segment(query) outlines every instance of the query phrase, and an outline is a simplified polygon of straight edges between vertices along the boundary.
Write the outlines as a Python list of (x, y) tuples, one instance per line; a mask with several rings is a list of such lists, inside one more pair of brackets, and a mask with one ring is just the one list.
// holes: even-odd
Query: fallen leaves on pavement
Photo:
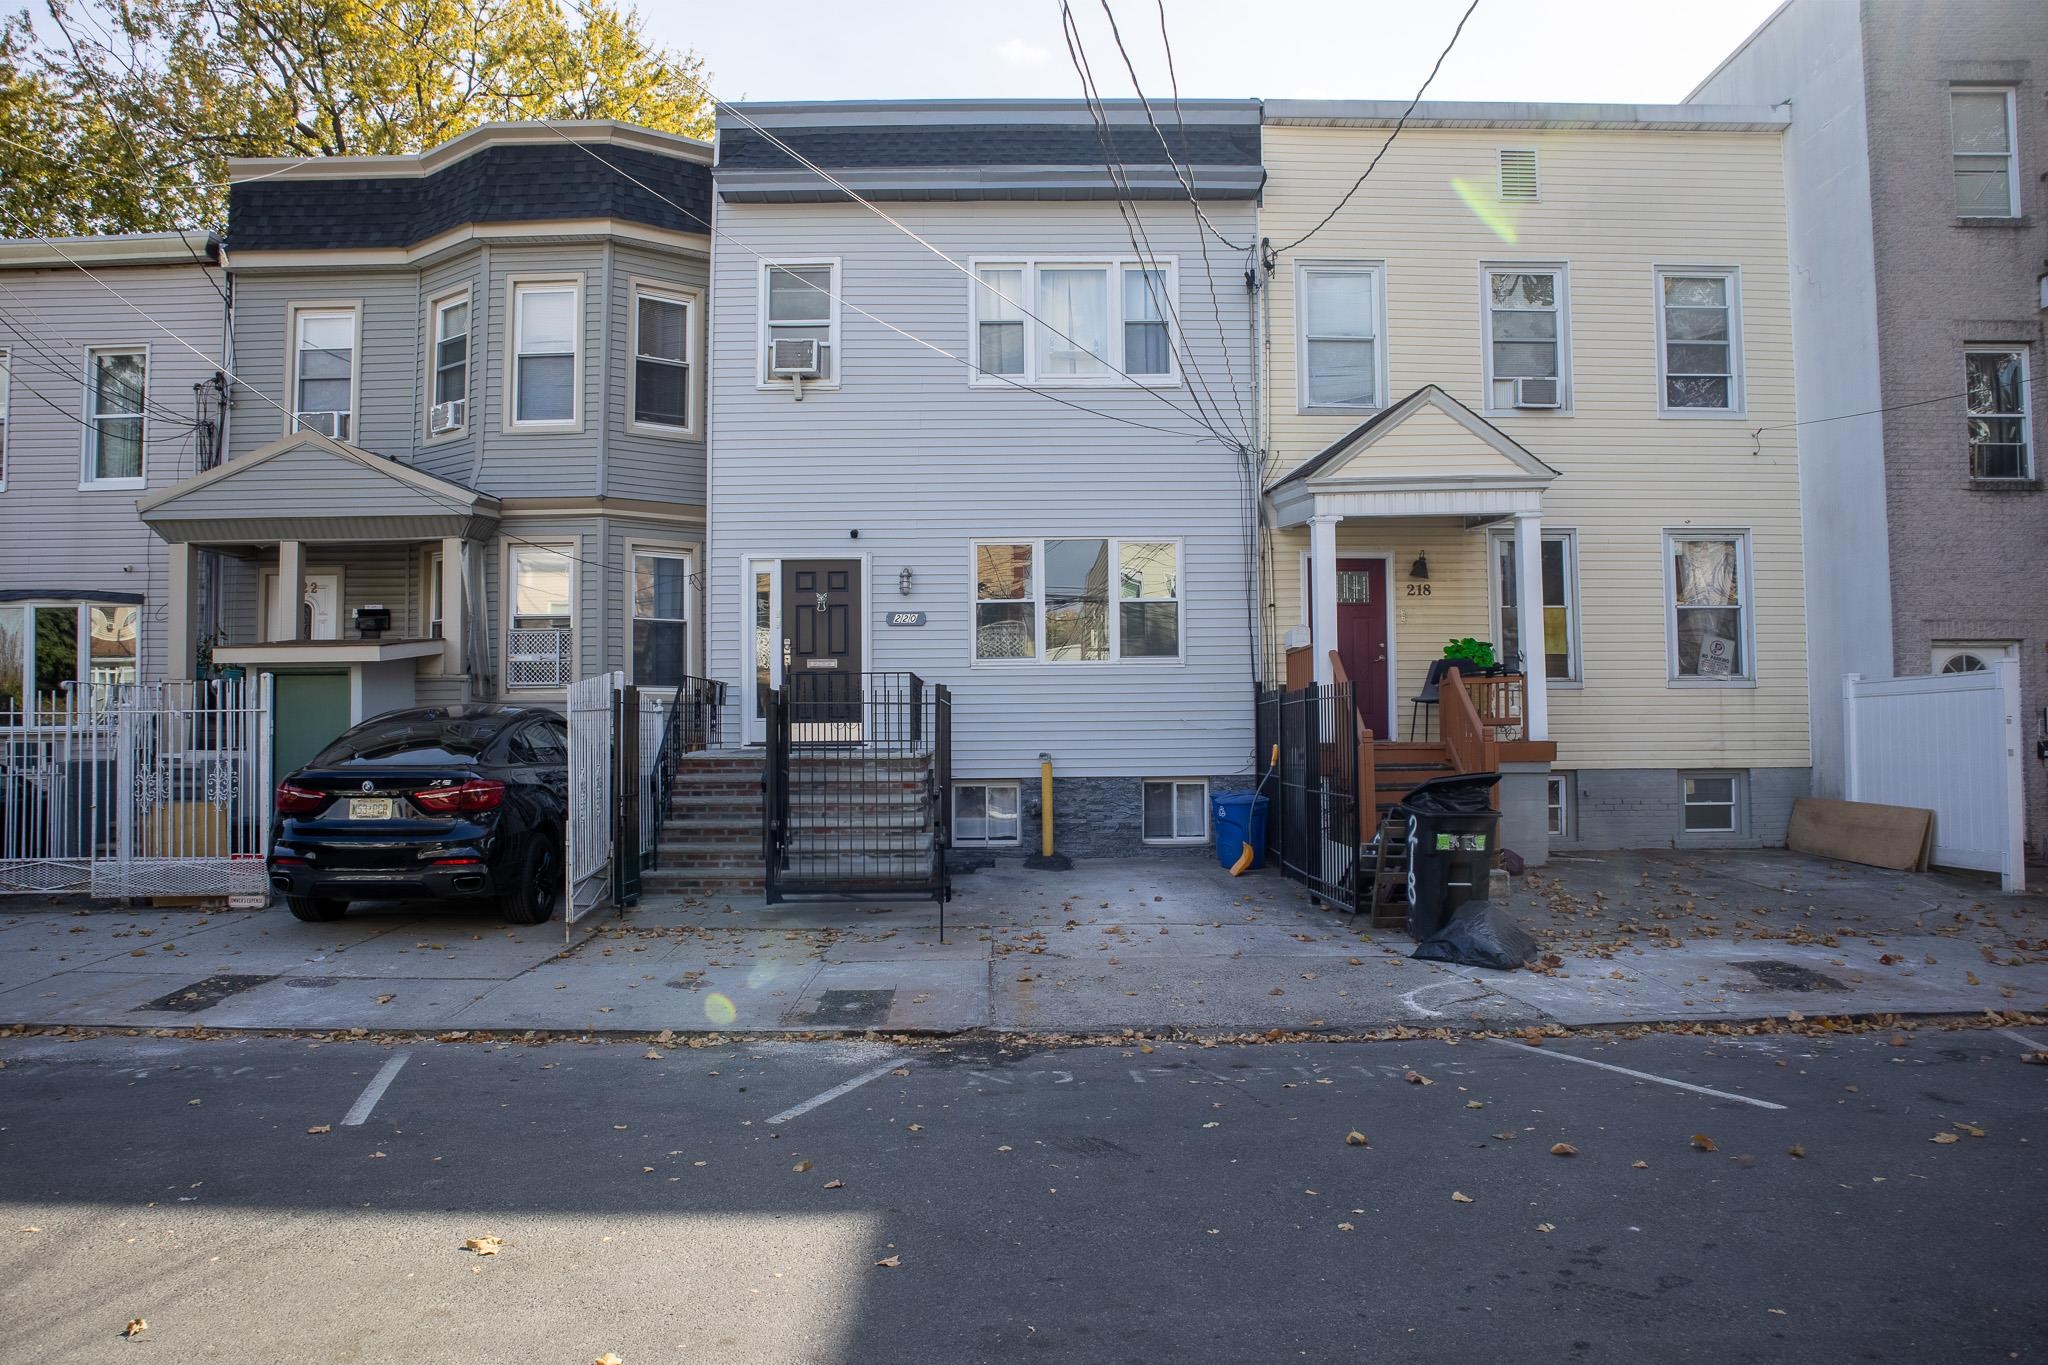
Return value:
[(1369, 1145), (1366, 1135), (1355, 1129), (1346, 1133), (1345, 1140), (1346, 1145), (1363, 1147)]
[(1406, 1070), (1403, 1079), (1408, 1083), (1426, 1086), (1434, 1083), (1430, 1078), (1414, 1070)]
[(502, 1247), (506, 1245), (503, 1239), (492, 1234), (466, 1239), (462, 1248), (480, 1256), (490, 1256), (498, 1254)]
[(136, 1318), (129, 1321), (124, 1329), (123, 1336), (129, 1338), (139, 1337), (149, 1326), (143, 1318)]
[(878, 1260), (874, 1264), (879, 1267), (896, 1268), (900, 1266), (900, 1256), (892, 1255), (892, 1256)]
[(1955, 1121), (1953, 1127), (1972, 1137), (1981, 1138), (1986, 1136), (1986, 1130), (1978, 1126), (1960, 1121)]
[(1959, 1135), (1953, 1132), (1942, 1132), (1934, 1135), (1930, 1140), (1931, 1142), (1944, 1145), (1956, 1143), (1960, 1141)]
[(1570, 1157), (1578, 1155), (1578, 1149), (1570, 1144), (1563, 1142), (1554, 1143), (1550, 1150), (1552, 1155), (1562, 1157)]
[(808, 1159), (803, 1159), (794, 1164), (791, 1169), (795, 1173), (806, 1173), (812, 1169), (812, 1162)]
[(331, 1125), (322, 1124), (309, 1127), (306, 1130), (307, 1134), (312, 1135), (326, 1134), (332, 1132)]
[(1711, 1153), (1718, 1150), (1718, 1145), (1713, 1139), (1702, 1133), (1694, 1133), (1691, 1138), (1691, 1145), (1700, 1151)]
[(1805, 1157), (1806, 1153), (1803, 1145), (1798, 1144), (1794, 1144), (1787, 1149), (1787, 1155), (1794, 1158), (1801, 1159)]
[(1469, 1204), (1475, 1202), (1472, 1198), (1458, 1191), (1453, 1191), (1450, 1197), (1453, 1202)]
[(614, 1353), (608, 1351), (593, 1360), (592, 1365), (624, 1365), (623, 1361)]
[(834, 1190), (844, 1188), (844, 1181), (836, 1178), (825, 1183), (823, 1188), (827, 1190)]

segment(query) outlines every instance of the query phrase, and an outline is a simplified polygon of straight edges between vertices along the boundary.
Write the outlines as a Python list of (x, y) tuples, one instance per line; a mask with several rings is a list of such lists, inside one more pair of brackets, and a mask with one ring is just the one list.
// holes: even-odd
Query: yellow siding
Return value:
[(1434, 406), (1425, 404), (1414, 411), (1395, 428), (1327, 473), (1376, 478), (1523, 475), (1521, 467), (1483, 442), (1457, 420)]
[[(1551, 689), (1551, 730), (1562, 767), (1803, 766), (1809, 763), (1799, 501), (1789, 305), (1779, 138), (1774, 134), (1408, 128), (1337, 220), (1282, 260), (1270, 277), (1262, 393), (1275, 478), (1356, 426), (1364, 417), (1303, 416), (1296, 408), (1293, 264), (1298, 260), (1372, 260), (1386, 263), (1386, 352), (1391, 400), (1432, 381), (1481, 411), (1481, 261), (1566, 262), (1574, 412), (1496, 416), (1490, 420), (1561, 474), (1545, 495), (1545, 526), (1577, 532), (1584, 687)], [(1756, 687), (1673, 687), (1668, 681), (1662, 533), (1686, 527), (1750, 532)], [(1654, 266), (1739, 267), (1746, 415), (1727, 418), (1659, 417)], [(1416, 548), (1428, 546), (1434, 590), (1426, 605), (1396, 597), (1403, 698), (1446, 637), (1490, 634), (1483, 532), (1429, 523), (1345, 523), (1339, 545), (1394, 549), (1397, 595)], [(1385, 130), (1270, 126), (1264, 130), (1268, 179), (1260, 233), (1279, 244), (1305, 233), (1351, 185)], [(1271, 602), (1275, 633), (1302, 621), (1297, 563), (1306, 530), (1275, 534)], [(1539, 148), (1542, 201), (1504, 206), (1494, 199), (1496, 152), (1503, 146)], [(1454, 182), (1463, 182), (1479, 210), (1467, 206)]]

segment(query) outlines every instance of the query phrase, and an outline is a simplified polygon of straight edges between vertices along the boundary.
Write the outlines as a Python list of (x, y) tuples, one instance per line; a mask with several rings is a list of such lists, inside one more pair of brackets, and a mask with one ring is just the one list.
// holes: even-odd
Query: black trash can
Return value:
[(1491, 808), (1491, 792), (1500, 780), (1498, 772), (1446, 776), (1433, 779), (1410, 791), (1396, 807), (1405, 818), (1409, 861), (1407, 931), (1417, 942), (1435, 934), (1461, 904), (1487, 897), (1489, 875), (1498, 851), (1500, 813)]

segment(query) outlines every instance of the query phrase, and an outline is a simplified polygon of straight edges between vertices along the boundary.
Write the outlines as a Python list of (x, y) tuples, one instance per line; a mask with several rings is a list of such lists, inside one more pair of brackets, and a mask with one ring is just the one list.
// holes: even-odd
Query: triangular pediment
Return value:
[(1557, 472), (1495, 426), (1432, 383), (1415, 391), (1335, 442), (1274, 485), (1274, 492), (1287, 485), (1304, 485), (1316, 491), (1386, 487), (1505, 488), (1540, 487), (1557, 477)]

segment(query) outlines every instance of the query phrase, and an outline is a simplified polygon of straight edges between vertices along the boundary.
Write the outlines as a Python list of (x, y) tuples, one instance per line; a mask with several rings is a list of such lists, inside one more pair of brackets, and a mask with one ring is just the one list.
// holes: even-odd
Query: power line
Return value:
[[(65, 383), (76, 382), (83, 386), (86, 380), (73, 366), (74, 357), (58, 349), (56, 343), (48, 341), (0, 309), (0, 323), (5, 325), (7, 332), (40, 360), (44, 369)], [(184, 414), (148, 396), (146, 375), (143, 390), (138, 396), (144, 410), (167, 423), (178, 425), (185, 423)], [(119, 352), (121, 348), (87, 346), (88, 352), (98, 350)], [(0, 284), (0, 291), (18, 299), (4, 284)], [(30, 312), (40, 321), (46, 321), (30, 307)]]
[(1479, 0), (1471, 0), (1443, 50), (1390, 133), (1365, 170), (1337, 204), (1308, 232), (1279, 248), (1279, 252), (1289, 251), (1303, 244), (1336, 217), (1365, 183), (1403, 128), (1457, 42), (1466, 23), (1478, 6)]

